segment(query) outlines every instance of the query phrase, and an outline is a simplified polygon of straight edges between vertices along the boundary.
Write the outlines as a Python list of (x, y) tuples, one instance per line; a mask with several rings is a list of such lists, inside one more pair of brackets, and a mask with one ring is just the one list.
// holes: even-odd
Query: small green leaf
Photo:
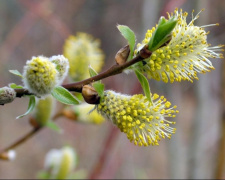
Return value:
[(28, 107), (27, 112), (22, 115), (18, 116), (16, 119), (22, 118), (23, 117), (27, 115), (31, 112), (32, 112), (34, 108), (36, 103), (35, 101), (35, 97), (36, 96), (32, 95), (31, 94)]
[[(104, 84), (101, 83), (101, 81), (95, 81), (97, 82), (93, 83), (93, 86), (97, 92), (100, 97), (104, 95)], [(89, 73), (91, 77), (98, 75), (98, 74), (90, 65), (89, 67)]]
[(104, 84), (100, 83), (101, 82), (97, 82), (93, 84), (93, 86), (97, 92), (100, 97), (102, 97), (104, 94)]
[(136, 70), (135, 69), (135, 73), (143, 89), (145, 95), (152, 104), (151, 95), (149, 83), (147, 79), (140, 71)]
[(129, 60), (133, 58), (133, 54), (135, 46), (135, 42), (136, 38), (134, 33), (128, 26), (122, 25), (118, 25), (117, 27), (119, 31), (120, 31), (122, 35), (128, 42), (130, 49), (130, 53), (128, 59)]
[(37, 178), (40, 179), (50, 179), (50, 174), (48, 172), (44, 171), (40, 171), (39, 173), (38, 171)]
[(52, 94), (52, 96), (60, 102), (66, 104), (71, 105), (75, 105), (79, 104), (79, 101), (66, 89), (61, 86), (58, 86), (54, 88), (51, 94)]
[(16, 83), (12, 83), (8, 85), (10, 86), (8, 87), (15, 89), (22, 89), (24, 87), (22, 86), (14, 84)]
[(153, 51), (157, 49), (165, 43), (171, 38), (171, 33), (172, 31), (175, 27), (177, 23), (177, 19), (174, 17), (170, 18), (167, 22), (166, 19), (163, 17), (161, 17), (158, 23), (158, 25), (151, 38), (148, 44), (148, 49), (153, 52)]
[(90, 64), (89, 67), (88, 66), (90, 77), (92, 77), (98, 75), (98, 74), (91, 66)]
[(48, 121), (46, 125), (46, 127), (47, 127), (53, 130), (58, 132), (62, 132), (61, 128), (55, 123), (52, 121)]
[(76, 171), (71, 173), (70, 175), (69, 173), (68, 179), (87, 179), (87, 174), (86, 170), (82, 169), (78, 170), (76, 170)]
[(22, 78), (23, 78), (22, 74), (17, 70), (9, 70), (9, 72)]

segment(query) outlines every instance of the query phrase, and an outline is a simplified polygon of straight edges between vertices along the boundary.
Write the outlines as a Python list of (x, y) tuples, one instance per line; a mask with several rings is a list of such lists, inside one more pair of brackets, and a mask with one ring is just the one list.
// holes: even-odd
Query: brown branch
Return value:
[(221, 133), (221, 137), (220, 138), (218, 151), (217, 162), (216, 170), (215, 174), (215, 178), (218, 179), (223, 179), (223, 176), (225, 164), (225, 111), (223, 117), (221, 124), (222, 123)]
[(22, 144), (26, 141), (32, 137), (43, 128), (39, 127), (37, 128), (35, 128), (29, 132), (21, 138), (19, 139), (9, 146), (0, 151), (0, 159), (7, 160), (9, 160), (5, 158), (5, 154), (10, 150), (14, 149), (18, 146)]
[[(32, 1), (26, 1), (20, 0), (19, 2), (29, 9), (29, 11), (30, 11), (36, 15), (37, 15), (45, 20), (49, 24), (53, 27), (54, 27), (54, 30), (58, 31), (58, 32), (63, 38), (67, 38), (71, 33), (70, 29), (68, 27), (57, 15), (50, 11), (49, 12), (49, 8), (46, 8), (46, 3), (47, 1), (44, 2), (39, 4)], [(50, 2), (51, 4), (51, 1), (47, 2), (49, 3)], [(82, 6), (82, 3), (81, 4)]]
[[(116, 64), (110, 67), (110, 68), (99, 74), (90, 78), (74, 83), (63, 85), (61, 85), (69, 91), (82, 92), (82, 88), (84, 85), (92, 83), (96, 81), (101, 80), (110, 76), (111, 76), (122, 73), (124, 69), (125, 69), (136, 63), (141, 61), (146, 58), (151, 56), (151, 52), (146, 49), (148, 48), (144, 47), (140, 52), (140, 54), (131, 60), (126, 62), (123, 64), (122, 65)], [(29, 91), (25, 89), (15, 89), (16, 93), (16, 97), (21, 97), (24, 95), (30, 95)]]
[[(45, 127), (46, 126), (35, 126), (33, 129), (22, 137), (17, 140), (13, 143), (7, 147), (1, 150), (0, 151), (0, 159), (3, 160), (9, 160), (6, 156), (8, 151), (14, 149), (22, 144), (38, 133), (39, 131)], [(56, 114), (55, 114), (52, 119), (55, 120), (64, 114), (62, 113), (64, 112), (60, 112)]]
[(117, 128), (113, 127), (111, 127), (109, 134), (108, 132), (108, 137), (106, 138), (104, 146), (96, 164), (90, 174), (88, 178), (89, 179), (94, 179), (99, 178), (99, 176), (102, 171), (107, 159), (109, 153), (110, 153), (113, 146), (113, 144), (115, 141), (119, 131)]

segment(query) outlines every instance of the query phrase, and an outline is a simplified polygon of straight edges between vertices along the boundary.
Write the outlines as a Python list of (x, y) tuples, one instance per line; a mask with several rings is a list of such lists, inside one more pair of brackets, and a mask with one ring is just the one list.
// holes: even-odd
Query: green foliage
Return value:
[(98, 73), (90, 66), (88, 67), (90, 76), (91, 77), (98, 75)]
[(167, 20), (163, 17), (161, 17), (158, 23), (158, 25), (151, 38), (148, 44), (148, 49), (153, 52), (154, 51), (160, 47), (165, 43), (171, 38), (171, 33), (172, 31), (175, 27), (177, 23), (177, 19), (174, 17), (173, 17), (168, 20)]
[(15, 89), (22, 89), (24, 87), (22, 86), (14, 84), (16, 83), (12, 83), (8, 85), (10, 86), (8, 87)]
[(22, 78), (23, 78), (22, 74), (17, 70), (9, 70), (9, 72)]
[(104, 94), (104, 84), (103, 84), (99, 82), (95, 82), (97, 83), (93, 83), (93, 86), (97, 92), (100, 97), (102, 97)]
[(37, 178), (40, 179), (50, 179), (50, 174), (48, 172), (44, 171), (40, 171), (37, 175)]
[(152, 103), (150, 91), (150, 88), (149, 83), (147, 79), (140, 71), (136, 70), (135, 69), (135, 73), (141, 85), (145, 95), (151, 103)]
[(48, 121), (45, 126), (53, 130), (58, 132), (62, 132), (61, 128), (55, 123), (52, 121)]
[(117, 27), (119, 31), (120, 31), (122, 35), (128, 42), (130, 49), (130, 53), (128, 59), (129, 60), (133, 58), (133, 54), (135, 45), (135, 40), (136, 38), (134, 33), (128, 26), (122, 25), (118, 25)]
[(32, 112), (34, 108), (36, 103), (35, 98), (35, 97), (36, 96), (32, 95), (28, 97), (30, 97), (30, 98), (28, 107), (27, 112), (22, 115), (19, 116), (15, 119), (18, 119), (23, 117), (27, 115)]
[(79, 100), (74, 96), (66, 89), (61, 86), (56, 86), (58, 87), (55, 87), (51, 93), (54, 98), (60, 102), (66, 104), (71, 105), (75, 105), (79, 104)]
[[(94, 83), (93, 84), (94, 89), (95, 89), (100, 97), (102, 97), (104, 94), (104, 85), (105, 84), (101, 83), (101, 81), (98, 81)], [(91, 77), (98, 75), (98, 74), (90, 65), (89, 67), (89, 73)]]

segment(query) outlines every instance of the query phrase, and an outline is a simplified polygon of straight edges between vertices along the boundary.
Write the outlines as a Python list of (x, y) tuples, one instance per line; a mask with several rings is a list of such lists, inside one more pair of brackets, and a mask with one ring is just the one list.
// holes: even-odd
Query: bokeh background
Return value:
[[(164, 95), (173, 103), (177, 105), (180, 112), (176, 119), (177, 132), (173, 135), (171, 140), (162, 140), (159, 146), (149, 147), (137, 147), (128, 141), (125, 134), (120, 133), (109, 121), (99, 125), (90, 125), (73, 122), (61, 117), (56, 123), (65, 131), (61, 134), (46, 128), (17, 148), (17, 157), (13, 162), (0, 161), (0, 178), (5, 179), (19, 178), (24, 179), (36, 178), (37, 172), (43, 168), (45, 154), (52, 148), (60, 148), (65, 145), (69, 145), (76, 149), (79, 158), (78, 169), (85, 169), (88, 178), (149, 178), (225, 178), (225, 120), (224, 116), (225, 90), (225, 66), (224, 59), (217, 59), (212, 62), (216, 70), (199, 76), (199, 80), (192, 83), (186, 82), (169, 84), (165, 84), (152, 80), (150, 82), (152, 92)], [(205, 8), (195, 24), (202, 25), (216, 23), (221, 25), (207, 28), (210, 32), (207, 41), (213, 45), (225, 44), (225, 15), (224, 11), (225, 1), (221, 0), (200, 0), (196, 1), (180, 0), (116, 0), (112, 1), (100, 0), (47, 0), (43, 1), (33, 0), (0, 0), (0, 88), (14, 82), (21, 85), (21, 80), (7, 71), (14, 68), (21, 72), (26, 61), (33, 56), (41, 55), (48, 56), (62, 54), (63, 45), (66, 38), (70, 35), (79, 32), (86, 32), (101, 40), (101, 47), (106, 55), (104, 70), (114, 64), (114, 57), (117, 51), (127, 43), (117, 30), (116, 25), (121, 24), (129, 26), (136, 34), (138, 43), (142, 40), (147, 29), (155, 25), (161, 15), (166, 16), (166, 12), (171, 12), (177, 7), (191, 13), (194, 8), (196, 13)], [(27, 116), (19, 120), (14, 119), (27, 110), (28, 98), (18, 98), (12, 103), (0, 107), (0, 149), (4, 148), (31, 130)], [(103, 80), (107, 89), (111, 89), (128, 94), (142, 93), (140, 86), (133, 74), (121, 74)]]

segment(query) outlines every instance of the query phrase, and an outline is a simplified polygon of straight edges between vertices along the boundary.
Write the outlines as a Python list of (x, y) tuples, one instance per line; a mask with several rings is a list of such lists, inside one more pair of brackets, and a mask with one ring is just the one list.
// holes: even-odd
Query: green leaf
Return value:
[(170, 18), (167, 22), (166, 19), (163, 17), (161, 17), (158, 23), (158, 25), (151, 38), (148, 44), (148, 49), (153, 52), (153, 51), (157, 49), (165, 43), (171, 38), (171, 33), (172, 31), (175, 27), (177, 23), (177, 19), (174, 17)]
[(90, 77), (92, 77), (98, 75), (98, 74), (91, 66), (90, 64), (89, 67), (88, 66)]
[(17, 70), (9, 70), (9, 72), (22, 78), (23, 78), (22, 74)]
[(129, 60), (133, 58), (133, 54), (135, 46), (135, 40), (136, 38), (134, 33), (128, 26), (122, 25), (118, 25), (117, 27), (119, 31), (120, 31), (122, 35), (128, 42), (130, 49), (130, 53), (128, 59)]
[(16, 119), (22, 118), (23, 117), (27, 115), (31, 112), (32, 112), (34, 108), (36, 103), (35, 101), (35, 97), (36, 96), (32, 95), (31, 94), (28, 107), (27, 112), (22, 115), (18, 116)]
[(78, 100), (66, 89), (61, 86), (58, 86), (54, 88), (51, 94), (52, 94), (52, 96), (60, 102), (66, 104), (71, 105), (75, 105), (79, 104), (79, 100)]
[(97, 82), (93, 84), (93, 86), (97, 92), (100, 97), (102, 97), (104, 94), (104, 84), (100, 83), (101, 82)]
[(82, 169), (78, 170), (76, 170), (76, 171), (71, 173), (70, 175), (69, 173), (68, 179), (87, 179), (87, 174), (86, 170)]
[(40, 171), (39, 173), (38, 171), (37, 178), (40, 179), (50, 179), (50, 174), (48, 172), (44, 171)]
[[(94, 88), (97, 92), (100, 97), (102, 97), (104, 94), (104, 84), (101, 83), (101, 81), (95, 81), (97, 82), (93, 83), (93, 86)], [(89, 73), (91, 77), (98, 75), (98, 74), (90, 65), (89, 67)]]
[(152, 104), (151, 95), (149, 83), (147, 79), (140, 71), (136, 70), (135, 69), (135, 73), (141, 85), (145, 95)]
[(53, 130), (58, 132), (62, 132), (61, 128), (55, 123), (52, 121), (48, 121), (46, 125), (46, 127), (47, 127)]
[(8, 85), (10, 86), (8, 87), (15, 89), (22, 89), (24, 87), (22, 86), (14, 84), (16, 83), (12, 83)]

